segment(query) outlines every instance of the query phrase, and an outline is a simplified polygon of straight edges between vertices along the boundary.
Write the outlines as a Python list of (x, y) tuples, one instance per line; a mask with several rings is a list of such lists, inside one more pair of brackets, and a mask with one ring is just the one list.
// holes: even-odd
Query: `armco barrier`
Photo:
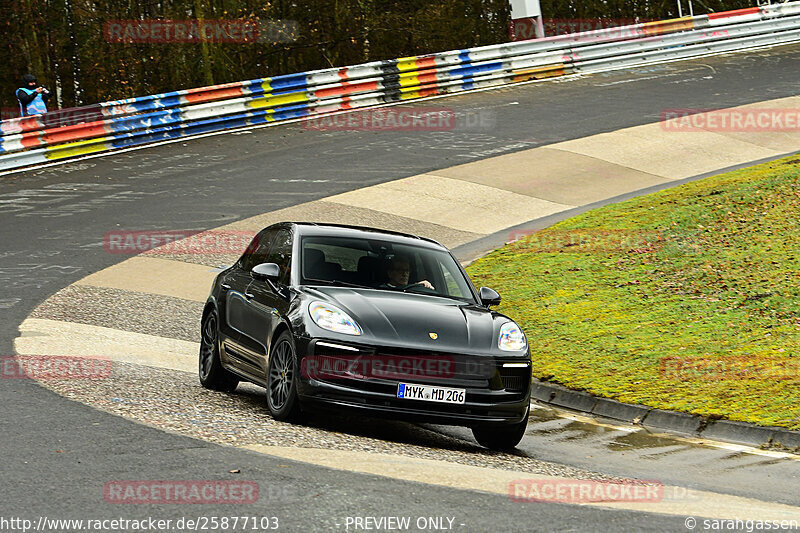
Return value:
[(192, 89), (110, 102), (0, 122), (0, 171), (78, 156), (215, 131), (444, 94), (575, 73), (587, 73), (770, 45), (800, 41), (800, 1), (781, 4), (611, 28), (555, 37), (474, 48)]

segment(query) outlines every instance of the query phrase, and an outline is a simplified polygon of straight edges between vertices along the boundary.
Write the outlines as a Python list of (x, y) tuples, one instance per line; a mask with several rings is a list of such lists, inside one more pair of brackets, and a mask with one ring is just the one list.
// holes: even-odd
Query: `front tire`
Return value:
[(201, 384), (208, 389), (226, 392), (232, 392), (237, 386), (240, 380), (222, 367), (219, 355), (219, 325), (217, 311), (212, 309), (204, 318), (201, 327), (201, 341), (199, 357), (199, 379)]
[(529, 409), (523, 420), (518, 423), (505, 426), (485, 426), (472, 428), (474, 438), (483, 446), (492, 450), (499, 451), (509, 451), (514, 449), (521, 440), (524, 435), (528, 423), (529, 415)]
[(273, 418), (279, 421), (293, 422), (300, 420), (301, 412), (297, 391), (297, 367), (293, 339), (289, 332), (285, 330), (271, 347), (268, 363), (267, 374), (267, 407)]

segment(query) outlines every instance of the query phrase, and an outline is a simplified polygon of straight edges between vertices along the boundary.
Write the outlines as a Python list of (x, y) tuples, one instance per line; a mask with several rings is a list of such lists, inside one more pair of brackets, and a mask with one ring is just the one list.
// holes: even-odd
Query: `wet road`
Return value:
[[(1, 227), (0, 276), (5, 290), (0, 300), (0, 353), (11, 354), (17, 326), (43, 299), (80, 278), (126, 258), (103, 252), (103, 234), (114, 229), (201, 229), (356, 188), (513, 151), (655, 121), (665, 107), (718, 108), (797, 94), (799, 48), (784, 48), (491, 91), (439, 100), (430, 105), (451, 107), (463, 117), (474, 116), (476, 125), (450, 132), (427, 133), (317, 132), (289, 125), (187, 141), (0, 177)], [(102, 484), (112, 479), (200, 479), (225, 477), (235, 467), (264, 486), (281, 483), (298, 488), (291, 500), (268, 502), (259, 512), (280, 514), (286, 530), (337, 529), (335, 518), (349, 514), (430, 513), (458, 515), (465, 531), (502, 530), (618, 530), (627, 528), (683, 531), (683, 521), (673, 517), (575, 507), (512, 504), (508, 498), (333, 471), (209, 444), (145, 427), (61, 398), (27, 380), (0, 380), (0, 434), (3, 516), (40, 515), (82, 517), (136, 513), (183, 517), (187, 510), (174, 507), (124, 509), (103, 503)], [(541, 419), (530, 425), (521, 451), (540, 458), (614, 474), (646, 477), (797, 505), (798, 463), (705, 448), (582, 426), (571, 421)], [(227, 512), (224, 506), (203, 507), (202, 514)]]

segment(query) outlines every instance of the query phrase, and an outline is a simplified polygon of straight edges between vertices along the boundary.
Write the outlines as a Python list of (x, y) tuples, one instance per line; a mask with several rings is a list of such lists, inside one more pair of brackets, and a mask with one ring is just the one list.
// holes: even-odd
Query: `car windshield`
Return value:
[(473, 294), (469, 282), (452, 256), (446, 251), (385, 240), (321, 236), (302, 237), (300, 257), (302, 284), (338, 285), (429, 294), (474, 303)]

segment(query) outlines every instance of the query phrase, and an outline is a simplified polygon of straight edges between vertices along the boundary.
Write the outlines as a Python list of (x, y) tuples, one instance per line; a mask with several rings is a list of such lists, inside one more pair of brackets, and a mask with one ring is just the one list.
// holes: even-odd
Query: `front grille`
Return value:
[(505, 390), (511, 392), (524, 392), (529, 384), (530, 378), (530, 368), (515, 368), (517, 367), (508, 368), (500, 367), (499, 369), (502, 385)]
[[(311, 358), (316, 358), (317, 368), (337, 368), (337, 361), (352, 363), (353, 372), (318, 374), (312, 377), (317, 381), (367, 392), (380, 393), (395, 396), (398, 382), (416, 383), (468, 389), (470, 401), (493, 401), (493, 394), (508, 393), (515, 397), (525, 395), (530, 385), (531, 367), (503, 367), (504, 363), (519, 363), (519, 359), (497, 359), (491, 356), (481, 356), (435, 352), (421, 353), (417, 350), (389, 347), (374, 347), (357, 345), (358, 351), (333, 348), (327, 341), (315, 344)], [(435, 371), (413, 372), (403, 375), (401, 362), (418, 361), (432, 359), (446, 364), (441, 367), (437, 365), (430, 367)], [(377, 369), (384, 360), (396, 364), (396, 372), (368, 374), (363, 369)], [(392, 366), (384, 366), (383, 370), (392, 369)]]
[[(437, 352), (422, 352), (417, 350), (388, 347), (359, 347), (359, 352), (339, 350), (317, 343), (314, 349), (314, 357), (325, 358), (326, 363), (331, 359), (355, 363), (355, 367), (377, 369), (383, 365), (388, 372), (384, 375), (377, 373), (370, 376), (351, 376), (345, 375), (335, 376), (337, 381), (353, 379), (358, 380), (369, 377), (366, 381), (371, 383), (360, 383), (359, 387), (380, 389), (380, 384), (390, 384), (393, 388), (397, 382), (428, 383), (452, 387), (486, 389), (499, 389), (499, 381), (492, 385), (497, 375), (496, 361), (491, 357), (475, 356)], [(321, 376), (320, 381), (330, 381), (331, 376)]]

